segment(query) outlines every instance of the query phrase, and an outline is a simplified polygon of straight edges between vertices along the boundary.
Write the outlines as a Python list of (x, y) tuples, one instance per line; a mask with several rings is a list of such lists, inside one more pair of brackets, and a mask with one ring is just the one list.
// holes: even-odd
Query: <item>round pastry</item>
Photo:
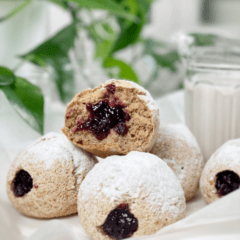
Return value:
[(78, 148), (68, 141), (64, 135), (55, 133), (49, 133), (36, 141), (18, 155), (12, 164), (7, 177), (7, 194), (14, 207), (24, 215), (37, 218), (50, 218), (66, 216), (77, 212), (77, 195), (79, 186), (86, 175), (93, 167), (97, 161), (95, 157), (85, 151)]
[(111, 156), (96, 164), (86, 177), (79, 188), (78, 201), (78, 214), (83, 227), (93, 240), (101, 240), (120, 239), (145, 235), (153, 234), (163, 227), (175, 222), (185, 217), (186, 205), (184, 193), (180, 184), (172, 170), (162, 161), (155, 155), (148, 153), (134, 151), (124, 156)]
[(200, 180), (200, 189), (203, 196), (206, 202), (210, 203), (232, 192), (240, 187), (240, 139), (234, 139), (236, 140), (231, 140), (227, 142), (218, 149), (210, 158), (207, 162), (202, 173)]
[(198, 189), (199, 185), (199, 181), (204, 165), (204, 160), (197, 142), (195, 138), (188, 128), (183, 124), (169, 124), (162, 127), (160, 127), (159, 134), (157, 141), (154, 145), (150, 152), (151, 153), (156, 155), (160, 158), (166, 162), (176, 175), (179, 180), (184, 191), (186, 200), (190, 200), (196, 193)]
[(159, 111), (154, 104), (154, 101), (148, 92), (137, 84), (126, 80), (110, 80), (94, 89), (88, 89), (83, 91), (76, 95), (67, 107), (65, 118), (65, 125), (62, 130), (69, 140), (76, 145), (100, 157), (104, 157), (117, 154), (124, 155), (132, 151), (140, 151), (147, 152), (151, 149), (157, 138), (159, 123)]

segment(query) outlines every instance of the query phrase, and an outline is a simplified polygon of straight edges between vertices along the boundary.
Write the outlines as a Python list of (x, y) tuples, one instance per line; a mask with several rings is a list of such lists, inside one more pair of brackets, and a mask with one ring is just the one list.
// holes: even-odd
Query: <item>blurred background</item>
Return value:
[(108, 0), (57, 0), (0, 0), (0, 66), (9, 69), (16, 76), (21, 77), (40, 88), (43, 94), (45, 102), (60, 102), (66, 105), (76, 93), (89, 87), (94, 87), (110, 78), (128, 79), (136, 82), (149, 90), (154, 98), (158, 98), (183, 87), (184, 74), (185, 72), (179, 54), (179, 39), (186, 34), (194, 34), (201, 44), (209, 41), (208, 34), (211, 38), (213, 34), (240, 39), (240, 0), (234, 0)]

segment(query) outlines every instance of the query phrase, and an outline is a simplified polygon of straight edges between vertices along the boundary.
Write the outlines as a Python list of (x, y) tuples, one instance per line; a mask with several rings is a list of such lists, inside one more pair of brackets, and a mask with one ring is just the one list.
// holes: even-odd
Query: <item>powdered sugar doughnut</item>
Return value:
[(78, 198), (78, 211), (80, 220), (85, 230), (93, 239), (100, 240), (120, 239), (128, 237), (133, 237), (151, 234), (156, 232), (163, 227), (177, 221), (185, 216), (186, 206), (184, 194), (180, 184), (172, 170), (162, 161), (156, 156), (149, 153), (137, 152), (131, 152), (125, 156), (112, 156), (107, 158), (96, 164), (86, 177), (80, 186)]
[(183, 124), (169, 124), (160, 128), (159, 135), (157, 141), (154, 145), (150, 152), (156, 155), (160, 158), (163, 159), (174, 172), (179, 180), (184, 191), (186, 200), (190, 200), (196, 193), (198, 189), (200, 176), (204, 166), (204, 160), (202, 156), (201, 151), (195, 138), (188, 128)]
[(69, 215), (77, 212), (77, 189), (86, 175), (92, 168), (97, 161), (95, 157), (85, 151), (78, 148), (68, 141), (64, 135), (55, 133), (49, 133), (36, 141), (18, 155), (12, 164), (7, 177), (7, 194), (14, 207), (23, 214), (31, 217), (42, 218), (48, 218), (59, 217)]
[(156, 140), (159, 126), (159, 112), (149, 92), (135, 83), (124, 80), (110, 80), (94, 89), (88, 89), (83, 91), (76, 95), (67, 107), (65, 118), (65, 125), (62, 131), (72, 143), (100, 157), (104, 157), (119, 154), (126, 154), (132, 151), (141, 151), (148, 152), (152, 147)]
[(240, 187), (240, 139), (234, 139), (236, 140), (231, 140), (227, 142), (218, 149), (210, 158), (207, 162), (202, 173), (200, 181), (200, 188), (203, 196), (207, 203), (210, 203), (226, 195)]

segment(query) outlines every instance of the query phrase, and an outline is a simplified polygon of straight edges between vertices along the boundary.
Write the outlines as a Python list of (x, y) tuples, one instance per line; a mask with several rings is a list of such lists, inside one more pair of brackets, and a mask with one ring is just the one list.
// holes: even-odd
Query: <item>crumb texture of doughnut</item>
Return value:
[(217, 200), (222, 197), (232, 192), (240, 187), (240, 139), (234, 139), (236, 140), (231, 140), (222, 145), (210, 158), (207, 162), (202, 173), (200, 180), (200, 189), (203, 196), (206, 202), (210, 203)]
[(176, 175), (179, 180), (184, 191), (186, 200), (190, 200), (196, 193), (198, 189), (199, 185), (199, 181), (205, 162), (202, 155), (198, 144), (195, 138), (186, 125), (182, 124), (170, 124), (160, 127), (158, 139), (151, 150), (150, 153), (154, 154), (166, 162)]
[(34, 142), (17, 156), (10, 167), (7, 178), (7, 193), (10, 200), (14, 207), (24, 215), (37, 218), (52, 218), (66, 216), (77, 212), (77, 200), (78, 188), (88, 172), (90, 171), (97, 162), (97, 159), (91, 154), (78, 148), (70, 142), (67, 139), (63, 134), (49, 133)]
[(134, 151), (124, 156), (110, 156), (95, 165), (83, 181), (79, 189), (78, 200), (78, 215), (85, 230), (93, 240), (99, 240), (122, 239), (128, 237), (134, 237), (153, 234), (162, 228), (179, 220), (185, 217), (186, 211), (186, 204), (183, 190), (176, 176), (166, 163), (153, 154)]
[(134, 82), (123, 80), (110, 80), (93, 89), (88, 89), (81, 92), (75, 96), (66, 109), (65, 120), (65, 126), (61, 129), (68, 139), (77, 146), (100, 157), (106, 157), (112, 155), (120, 154), (124, 155), (132, 151), (149, 152), (156, 140), (159, 127), (159, 111), (154, 101), (148, 91)]

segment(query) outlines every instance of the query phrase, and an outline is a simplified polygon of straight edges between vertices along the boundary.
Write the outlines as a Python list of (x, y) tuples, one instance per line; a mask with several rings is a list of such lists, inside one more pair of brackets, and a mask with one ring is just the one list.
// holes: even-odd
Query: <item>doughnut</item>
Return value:
[(53, 133), (49, 133), (34, 142), (23, 151), (19, 153), (13, 162), (8, 173), (7, 180), (7, 193), (10, 200), (13, 205), (18, 211), (27, 216), (37, 218), (52, 218), (66, 216), (77, 212), (77, 200), (78, 188), (88, 172), (90, 171), (97, 162), (96, 158), (92, 155), (77, 147), (68, 141), (66, 137), (62, 134)]
[(186, 204), (183, 190), (176, 176), (166, 163), (153, 154), (143, 152), (133, 151), (128, 154), (123, 156), (110, 156), (95, 165), (80, 185), (78, 197), (78, 215), (85, 230), (93, 240), (101, 240), (120, 239), (153, 234), (163, 227), (173, 223), (185, 217), (186, 211)]
[(207, 162), (202, 173), (200, 180), (200, 188), (202, 195), (207, 203), (210, 203), (217, 200), (222, 197), (234, 191), (240, 187), (240, 139), (229, 140), (218, 149), (213, 154)]
[(176, 175), (179, 180), (184, 191), (186, 200), (190, 200), (196, 193), (198, 189), (199, 185), (199, 181), (205, 162), (202, 155), (198, 144), (195, 138), (186, 125), (182, 124), (168, 124), (160, 128), (158, 138), (156, 142), (150, 152), (151, 153), (156, 155), (160, 158), (166, 162)]
[(81, 92), (75, 96), (66, 109), (65, 120), (65, 125), (62, 129), (63, 132), (70, 141), (76, 145), (97, 156), (104, 158), (113, 155), (125, 155), (132, 151), (149, 152), (156, 140), (159, 127), (159, 111), (154, 101), (148, 91), (134, 82), (123, 80), (110, 80), (93, 89), (88, 89)]

